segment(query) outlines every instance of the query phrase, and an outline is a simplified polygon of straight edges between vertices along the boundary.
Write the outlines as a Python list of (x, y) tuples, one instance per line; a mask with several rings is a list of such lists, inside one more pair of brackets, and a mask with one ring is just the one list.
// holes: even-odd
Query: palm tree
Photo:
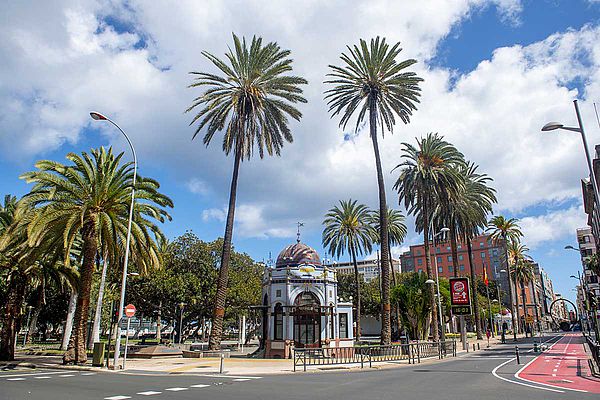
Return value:
[(506, 219), (504, 216), (500, 215), (489, 219), (487, 230), (489, 239), (497, 243), (502, 243), (505, 251), (505, 258), (507, 265), (509, 299), (511, 311), (513, 330), (513, 337), (516, 342), (516, 338), (518, 327), (515, 314), (512, 289), (511, 276), (510, 260), (508, 252), (508, 248), (509, 242), (519, 242), (519, 240), (523, 235), (518, 224), (518, 220), (514, 218)]
[[(407, 234), (407, 228), (405, 222), (405, 216), (398, 210), (392, 209), (388, 207), (387, 211), (388, 231), (388, 253), (390, 270), (393, 286), (397, 286), (398, 285), (396, 274), (393, 267), (393, 260), (391, 252), (392, 246), (398, 246), (402, 244)], [(373, 227), (374, 239), (375, 243), (381, 244), (380, 243), (379, 231), (380, 233), (379, 224), (380, 220), (379, 215), (379, 210), (373, 210), (370, 217), (370, 223)], [(399, 312), (399, 307), (398, 303), (395, 303), (395, 310), (397, 326), (397, 331), (401, 332), (401, 318)]]
[(481, 315), (479, 311), (479, 303), (477, 300), (477, 292), (476, 288), (477, 278), (472, 251), (472, 238), (478, 235), (482, 229), (486, 228), (488, 214), (492, 212), (492, 206), (497, 201), (494, 189), (487, 185), (492, 180), (488, 175), (477, 173), (478, 166), (468, 161), (467, 163), (461, 166), (459, 174), (465, 179), (464, 184), (457, 195), (456, 199), (449, 203), (455, 204), (453, 216), (454, 226), (460, 238), (467, 244), (467, 248), (470, 270), (470, 274), (473, 304), (473, 312), (475, 320), (477, 339), (483, 339), (482, 330)]
[[(453, 146), (437, 134), (429, 133), (425, 138), (417, 139), (417, 147), (403, 142), (402, 156), (403, 162), (395, 167), (402, 169), (394, 187), (398, 192), (400, 204), (404, 203), (407, 211), (417, 217), (416, 228), (424, 233), (425, 260), (428, 279), (435, 279), (431, 268), (429, 242), (430, 230), (433, 214), (437, 204), (449, 202), (449, 193), (459, 191), (462, 181), (457, 169), (464, 161), (463, 155)], [(432, 332), (434, 340), (439, 340), (438, 329), (437, 309), (435, 305), (434, 285), (430, 285), (432, 308), (432, 313)]]
[(327, 213), (323, 222), (324, 228), (322, 240), (323, 246), (328, 249), (329, 254), (338, 258), (347, 252), (350, 254), (352, 262), (354, 266), (354, 274), (356, 290), (355, 297), (357, 302), (355, 319), (356, 323), (356, 340), (359, 341), (361, 334), (360, 322), (361, 316), (361, 300), (360, 279), (356, 256), (372, 252), (373, 229), (369, 223), (370, 213), (369, 209), (364, 205), (350, 199), (349, 201), (340, 200), (340, 205), (334, 207)]
[[(330, 65), (332, 72), (327, 75), (332, 78), (324, 82), (335, 86), (325, 92), (332, 117), (341, 114), (339, 126), (344, 129), (353, 116), (357, 112), (355, 131), (358, 131), (368, 111), (369, 117), (369, 127), (375, 158), (378, 185), (381, 249), (381, 265), (388, 265), (389, 252), (387, 209), (384, 181), (378, 143), (377, 129), (379, 124), (383, 130), (392, 131), (398, 116), (405, 124), (409, 123), (413, 111), (419, 101), (420, 91), (419, 84), (422, 80), (413, 72), (404, 71), (417, 62), (413, 58), (399, 62), (395, 60), (402, 50), (399, 42), (390, 47), (386, 41), (378, 37), (370, 40), (370, 45), (364, 40), (360, 39), (360, 46), (347, 47), (349, 54), (342, 53), (343, 67)], [(391, 343), (390, 299), (389, 286), (390, 288), (389, 272), (387, 268), (383, 268), (381, 273), (382, 291), (382, 321), (381, 342), (386, 345)]]
[(262, 38), (253, 37), (249, 47), (245, 38), (240, 39), (233, 33), (234, 49), (225, 53), (228, 63), (207, 52), (201, 52), (223, 75), (201, 72), (190, 72), (196, 77), (190, 87), (207, 88), (200, 96), (196, 97), (186, 112), (201, 108), (189, 125), (199, 122), (194, 134), (193, 139), (206, 127), (203, 143), (208, 146), (217, 131), (224, 131), (223, 150), (227, 156), (233, 151), (234, 155), (234, 164), (230, 190), (228, 211), (213, 316), (209, 348), (215, 350), (219, 349), (222, 335), (224, 311), (227, 291), (238, 176), (240, 163), (244, 159), (251, 159), (255, 144), (262, 159), (265, 151), (270, 155), (279, 155), (285, 141), (292, 143), (293, 137), (288, 126), (288, 116), (298, 121), (303, 114), (291, 104), (306, 102), (300, 86), (308, 82), (303, 78), (285, 74), (293, 69), (289, 50), (282, 50), (275, 41), (263, 45)]
[(424, 339), (427, 335), (426, 328), (429, 315), (432, 309), (431, 292), (428, 287), (429, 285), (425, 283), (427, 279), (424, 274), (409, 272), (401, 276), (399, 285), (395, 286), (392, 291), (392, 297), (394, 301), (399, 304), (400, 313), (400, 317), (409, 334), (411, 340), (417, 339)]
[(517, 318), (520, 329), (522, 327), (519, 314), (520, 307), (518, 289), (519, 288), (521, 292), (521, 298), (524, 311), (524, 317), (527, 313), (525, 290), (524, 284), (530, 281), (533, 275), (533, 272), (531, 264), (532, 260), (527, 253), (529, 250), (526, 246), (515, 240), (510, 240), (508, 248), (508, 256), (511, 261), (510, 269), (514, 280), (515, 296), (516, 300)]
[[(28, 225), (28, 244), (33, 247), (49, 232), (61, 239), (65, 265), (69, 265), (72, 247), (79, 237), (82, 241), (82, 258), (73, 333), (63, 359), (65, 363), (83, 363), (87, 362), (86, 345), (86, 336), (91, 286), (100, 237), (105, 241), (111, 234), (114, 242), (125, 243), (133, 174), (133, 163), (120, 163), (123, 153), (115, 156), (111, 150), (103, 148), (91, 150), (91, 155), (84, 152), (81, 156), (69, 152), (67, 159), (73, 164), (67, 165), (52, 161), (38, 161), (35, 165), (37, 170), (23, 174), (21, 178), (35, 183), (30, 193), (23, 197), (22, 202), (26, 207), (37, 207), (36, 215)], [(138, 178), (136, 185), (136, 202), (133, 209), (132, 240), (132, 254), (139, 248), (150, 254), (155, 254), (153, 238), (161, 235), (157, 226), (152, 223), (151, 219), (163, 222), (170, 217), (164, 208), (173, 206), (172, 200), (158, 191), (160, 186), (157, 181), (147, 178)], [(134, 263), (140, 259), (131, 259)]]

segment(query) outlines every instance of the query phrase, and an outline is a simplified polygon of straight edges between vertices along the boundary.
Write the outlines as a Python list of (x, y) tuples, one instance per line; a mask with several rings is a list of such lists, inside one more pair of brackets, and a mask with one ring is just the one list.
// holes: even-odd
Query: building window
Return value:
[(448, 262), (452, 262), (452, 256), (450, 255), (448, 256), (447, 257)]
[(276, 297), (281, 297), (281, 289), (277, 289), (276, 292)]
[(460, 271), (464, 271), (465, 269), (464, 265), (460, 265), (459, 267)]
[(484, 247), (484, 242), (480, 242), (480, 247)]
[(457, 247), (457, 248), (459, 251), (462, 247), (462, 245), (458, 244)]
[(438, 271), (439, 273), (443, 273), (443, 267), (438, 267)]
[(459, 255), (459, 260), (462, 261), (464, 257), (463, 255)]
[(481, 257), (482, 259), (485, 258), (486, 254), (485, 252), (481, 252)]
[(418, 259), (417, 262), (418, 265), (422, 265), (422, 259)]
[(442, 262), (442, 257), (438, 256), (437, 258), (437, 262), (440, 263)]
[(451, 247), (449, 246), (447, 246), (446, 250), (449, 251), (451, 251)]
[(421, 255), (420, 249), (419, 251), (417, 248), (416, 253), (417, 255)]
[(436, 253), (440, 253), (440, 248), (438, 247), (436, 247), (435, 250)]
[(348, 337), (348, 314), (346, 313), (340, 313), (339, 316), (339, 335), (340, 339), (347, 339)]
[(283, 340), (283, 308), (281, 303), (277, 303), (275, 306), (274, 311), (274, 340)]
[(448, 267), (449, 272), (453, 272), (453, 267), (451, 266)]
[(419, 270), (418, 268), (418, 272), (421, 273), (424, 271), (420, 268)]

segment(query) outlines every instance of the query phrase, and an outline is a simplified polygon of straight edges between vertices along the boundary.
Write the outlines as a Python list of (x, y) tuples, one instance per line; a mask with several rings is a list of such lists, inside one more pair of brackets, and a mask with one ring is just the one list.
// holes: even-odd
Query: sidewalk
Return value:
[[(220, 367), (220, 358), (175, 358), (135, 359), (127, 358), (125, 373), (148, 374), (218, 374)], [(242, 376), (284, 374), (293, 373), (294, 366), (292, 359), (259, 359), (240, 357), (232, 357), (223, 359), (223, 374)], [(89, 364), (80, 366), (62, 365), (62, 356), (38, 356), (17, 354), (16, 361), (7, 363), (11, 368), (18, 367), (105, 371), (112, 372), (105, 368), (93, 367)], [(307, 366), (307, 371), (318, 372), (324, 372), (330, 370), (351, 370), (360, 369), (360, 364), (333, 364), (331, 365)], [(399, 367), (408, 364), (408, 359), (399, 361), (373, 362), (373, 368)], [(473, 343), (477, 351), (484, 351), (487, 347), (487, 339), (479, 340), (472, 338), (468, 340), (469, 353), (473, 351)], [(451, 361), (454, 357), (449, 357), (443, 360), (433, 358), (422, 359), (420, 363), (428, 363), (446, 361)], [(460, 342), (457, 342), (457, 356), (468, 353), (462, 347)], [(490, 338), (490, 346), (494, 346), (500, 343), (500, 337)], [(297, 371), (301, 371), (303, 367), (297, 365)], [(507, 339), (507, 343), (512, 343), (512, 338)]]

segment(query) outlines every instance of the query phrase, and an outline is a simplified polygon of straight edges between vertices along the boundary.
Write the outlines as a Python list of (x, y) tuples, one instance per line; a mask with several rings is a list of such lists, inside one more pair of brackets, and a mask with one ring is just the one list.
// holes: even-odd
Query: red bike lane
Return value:
[(584, 338), (579, 334), (567, 334), (554, 344), (546, 351), (536, 358), (515, 374), (517, 378), (558, 388), (600, 394), (600, 380), (592, 376), (588, 363), (588, 357), (584, 349)]

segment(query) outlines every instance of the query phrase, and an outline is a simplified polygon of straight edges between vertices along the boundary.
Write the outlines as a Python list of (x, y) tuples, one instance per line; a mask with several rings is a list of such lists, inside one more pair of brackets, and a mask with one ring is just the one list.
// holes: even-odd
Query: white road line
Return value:
[(118, 396), (106, 397), (105, 396), (104, 400), (121, 400), (130, 399), (131, 397), (132, 396), (128, 396), (116, 395)]
[(215, 374), (194, 374), (194, 376), (208, 377), (219, 378), (227, 378), (234, 379), (238, 378), (257, 379), (262, 379), (262, 377), (256, 376), (239, 376), (235, 375)]
[(0, 378), (10, 378), (15, 377), (30, 376), (49, 375), (62, 374), (65, 372), (59, 371), (55, 372), (51, 372), (35, 373), (11, 374), (13, 375), (0, 375)]
[(11, 381), (22, 381), (27, 379), (25, 378), (9, 378), (6, 380)]
[(521, 382), (509, 379), (502, 377), (497, 374), (497, 370), (510, 362), (511, 362), (517, 359), (513, 358), (499, 365), (495, 368), (492, 371), (492, 373), (495, 377), (504, 381), (512, 383), (537, 389), (544, 390), (561, 393), (564, 393), (564, 391), (547, 388), (536, 386)]
[(192, 385), (189, 387), (196, 388), (201, 388), (208, 387), (211, 385), (205, 384), (195, 384), (197, 385)]
[(94, 372), (88, 372), (86, 373), (81, 373), (81, 376), (92, 376), (97, 374)]
[(53, 377), (49, 376), (35, 376), (34, 379), (50, 379)]
[(73, 374), (62, 374), (64, 375), (59, 375), (59, 377), (72, 377), (76, 375)]
[(188, 388), (186, 387), (175, 387), (173, 388), (168, 388), (164, 390), (168, 391), (172, 391), (175, 392), (188, 390)]
[(252, 379), (246, 378), (236, 378), (238, 379), (233, 379), (233, 381), (241, 382), (244, 381), (248, 381)]
[(144, 392), (140, 392), (136, 393), (136, 394), (144, 396), (148, 396), (160, 394), (163, 392), (153, 391), (146, 391)]

